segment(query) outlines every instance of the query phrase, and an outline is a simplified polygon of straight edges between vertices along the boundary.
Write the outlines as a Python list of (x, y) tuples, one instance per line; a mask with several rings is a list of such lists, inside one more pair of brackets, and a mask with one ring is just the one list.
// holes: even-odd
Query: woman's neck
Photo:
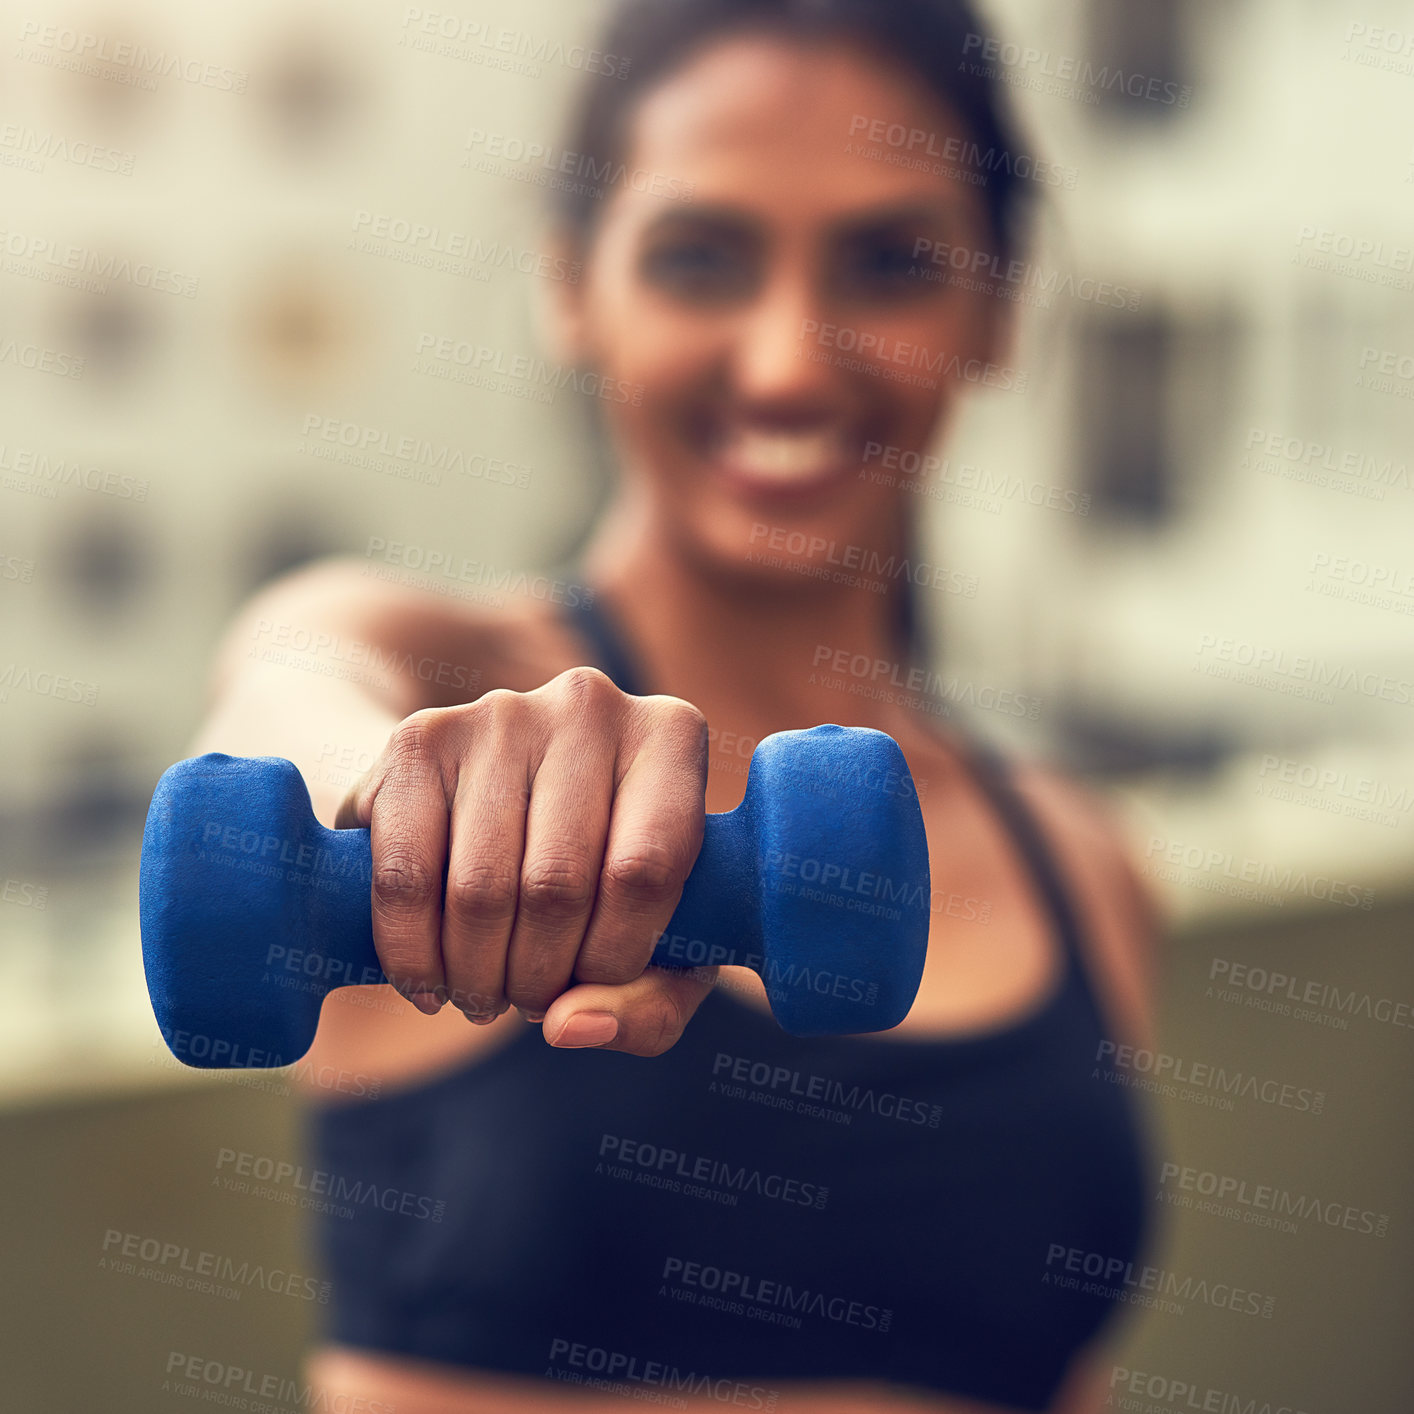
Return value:
[[(755, 733), (808, 726), (827, 721), (895, 729), (906, 710), (872, 688), (892, 689), (895, 697), (911, 666), (900, 631), (897, 595), (908, 591), (906, 578), (891, 578), (884, 594), (802, 577), (798, 583), (753, 580), (700, 563), (677, 551), (668, 534), (643, 510), (621, 500), (602, 519), (583, 557), (587, 576), (622, 627), (648, 688), (693, 701), (709, 718), (731, 723), (731, 729)], [(884, 554), (903, 554), (901, 544), (877, 547)]]

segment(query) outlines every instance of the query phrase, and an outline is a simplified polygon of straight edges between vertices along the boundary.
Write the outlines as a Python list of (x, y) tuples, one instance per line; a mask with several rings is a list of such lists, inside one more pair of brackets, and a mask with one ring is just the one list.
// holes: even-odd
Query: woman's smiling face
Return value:
[[(604, 376), (633, 392), (630, 402), (604, 402), (619, 458), (676, 549), (716, 568), (772, 577), (808, 563), (810, 540), (873, 546), (890, 543), (909, 495), (877, 449), (925, 452), (964, 383), (957, 371), (996, 356), (996, 298), (949, 282), (949, 267), (928, 258), (939, 247), (987, 250), (993, 245), (980, 192), (944, 154), (970, 137), (911, 73), (837, 40), (814, 44), (745, 33), (713, 42), (648, 91), (631, 115), (624, 161), (634, 181), (617, 187), (602, 213), (579, 285), (565, 291), (570, 347)], [(909, 152), (867, 140), (890, 129), (928, 134), (931, 153), (916, 170), (892, 160)], [(684, 188), (691, 200), (672, 200), (653, 193)], [(761, 551), (783, 559), (773, 571), (762, 567)]]

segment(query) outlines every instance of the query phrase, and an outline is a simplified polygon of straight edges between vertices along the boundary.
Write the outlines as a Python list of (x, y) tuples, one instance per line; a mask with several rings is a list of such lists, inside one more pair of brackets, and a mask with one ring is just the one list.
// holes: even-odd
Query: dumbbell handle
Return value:
[[(272, 963), (333, 987), (387, 983), (374, 945), (370, 891), (372, 877), (371, 834), (367, 828), (328, 829), (316, 821), (298, 850), (276, 836), (269, 837), (271, 861), (289, 869), (305, 863), (313, 877), (328, 881), (311, 894), (308, 930), (297, 955), (291, 947), (271, 958)], [(730, 812), (706, 814), (702, 844), (677, 906), (649, 960), (654, 965), (680, 968), (705, 965), (741, 965), (761, 973), (764, 964), (759, 910), (753, 907), (749, 886), (756, 870), (753, 837), (744, 805)], [(226, 841), (232, 848), (240, 847), (238, 824), (219, 827), (238, 836)]]

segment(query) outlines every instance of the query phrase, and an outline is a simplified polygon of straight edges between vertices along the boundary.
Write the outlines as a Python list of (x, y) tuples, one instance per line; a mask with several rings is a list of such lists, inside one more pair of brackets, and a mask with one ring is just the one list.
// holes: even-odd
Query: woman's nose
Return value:
[(831, 350), (819, 341), (819, 331), (823, 322), (819, 301), (808, 283), (799, 279), (781, 279), (766, 286), (742, 319), (737, 335), (733, 361), (735, 392), (741, 399), (759, 403), (819, 404), (822, 409), (837, 401), (842, 374), (830, 361)]

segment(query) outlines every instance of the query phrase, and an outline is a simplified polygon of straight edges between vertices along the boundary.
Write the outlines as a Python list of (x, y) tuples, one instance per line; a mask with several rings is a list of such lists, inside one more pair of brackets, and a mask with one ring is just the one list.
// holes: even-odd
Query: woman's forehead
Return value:
[[(642, 98), (628, 127), (628, 159), (634, 166), (691, 184), (694, 202), (717, 204), (805, 205), (819, 219), (845, 220), (869, 207), (926, 206), (973, 209), (978, 198), (961, 157), (967, 140), (958, 120), (911, 72), (838, 40), (809, 43), (765, 35), (740, 35), (715, 41), (684, 62)], [(901, 130), (909, 135), (908, 152), (917, 161), (898, 162), (899, 145), (887, 140)]]

